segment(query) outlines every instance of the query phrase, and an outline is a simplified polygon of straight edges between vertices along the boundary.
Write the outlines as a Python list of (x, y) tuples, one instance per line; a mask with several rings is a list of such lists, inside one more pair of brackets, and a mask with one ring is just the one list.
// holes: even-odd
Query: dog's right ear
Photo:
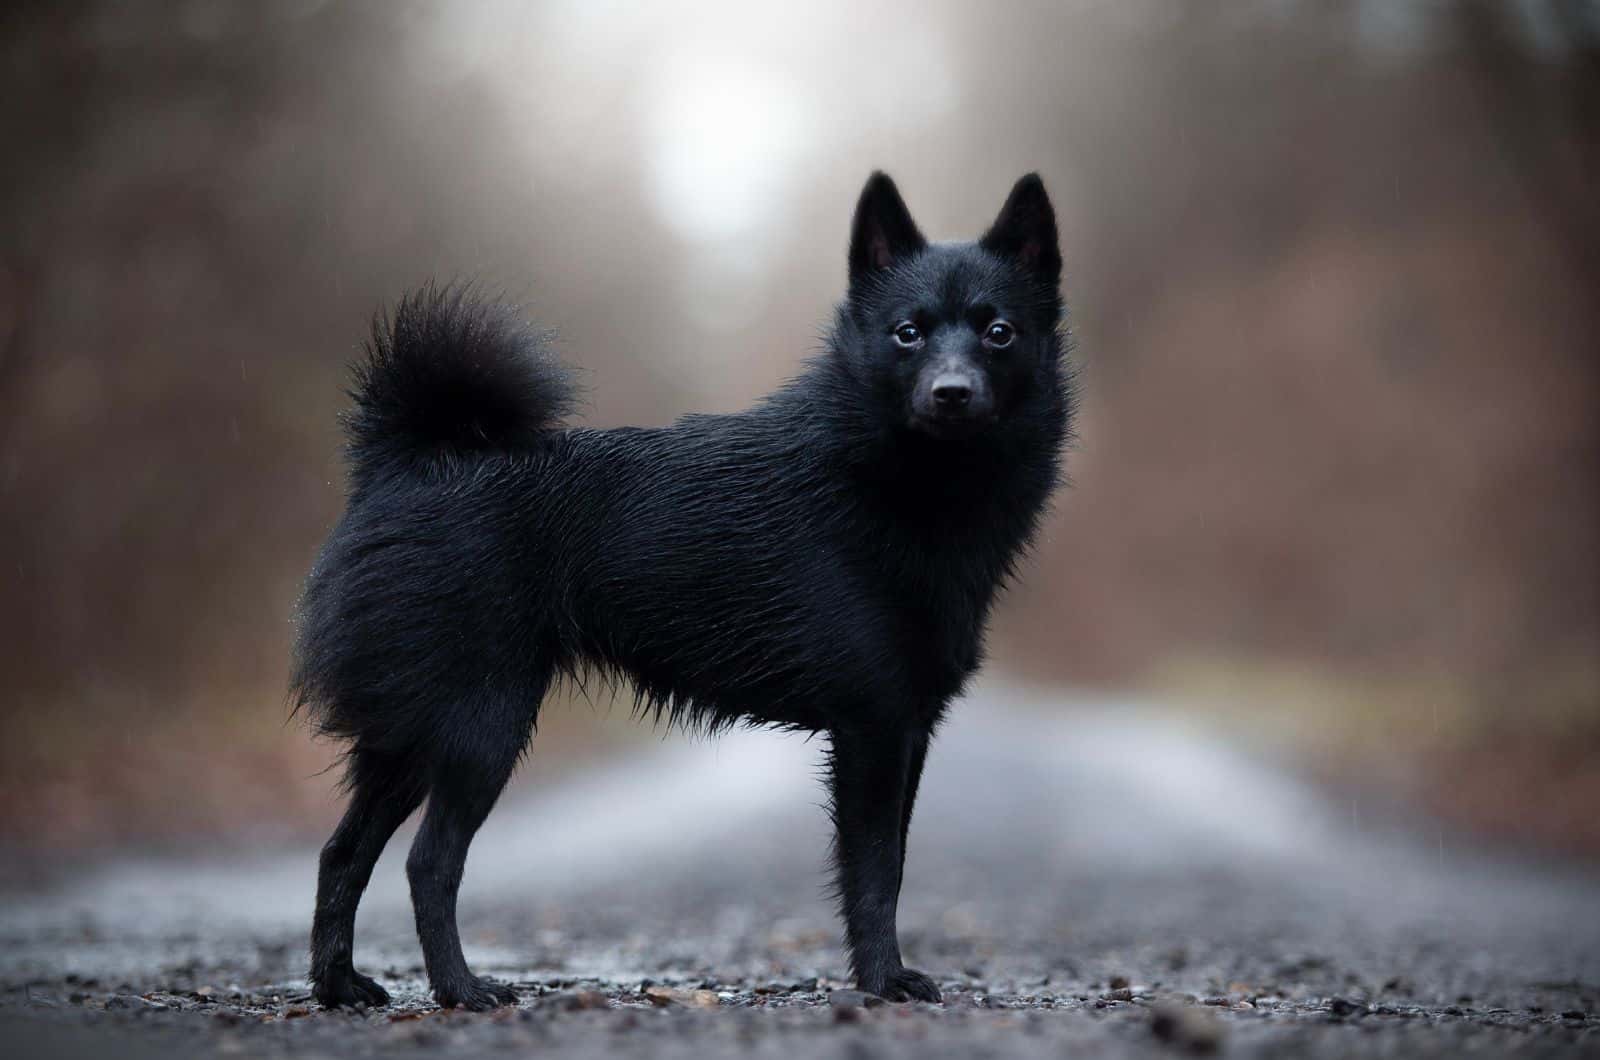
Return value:
[(877, 171), (869, 178), (859, 198), (854, 217), (849, 253), (849, 277), (851, 285), (875, 271), (888, 268), (899, 260), (926, 247), (926, 241), (916, 226), (894, 183), (885, 173)]

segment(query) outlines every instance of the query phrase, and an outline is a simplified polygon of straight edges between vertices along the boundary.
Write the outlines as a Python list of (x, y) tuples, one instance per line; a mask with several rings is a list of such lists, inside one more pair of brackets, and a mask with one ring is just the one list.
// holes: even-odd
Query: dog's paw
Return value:
[(926, 975), (913, 969), (903, 968), (888, 977), (881, 989), (874, 991), (885, 999), (892, 1002), (920, 1001), (938, 1003), (942, 1001), (942, 994), (932, 979)]
[(387, 991), (373, 980), (351, 968), (321, 977), (314, 986), (313, 997), (326, 1008), (356, 1007), (361, 1006), (376, 1008), (388, 1005), (391, 999)]
[(460, 1008), (472, 1011), (483, 1011), (502, 1006), (515, 1005), (519, 997), (511, 987), (480, 977), (468, 977), (462, 983), (435, 987), (435, 995), (440, 1006), (448, 1008)]

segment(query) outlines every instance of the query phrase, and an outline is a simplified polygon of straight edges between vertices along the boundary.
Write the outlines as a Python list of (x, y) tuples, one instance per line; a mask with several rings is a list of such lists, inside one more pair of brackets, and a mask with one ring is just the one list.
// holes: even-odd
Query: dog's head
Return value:
[(922, 236), (891, 179), (876, 172), (863, 189), (855, 213), (849, 253), (850, 288), (840, 319), (848, 335), (844, 353), (891, 405), (903, 427), (942, 439), (972, 438), (1004, 420), (1042, 379), (1045, 360), (1059, 357), (1061, 259), (1053, 210), (1039, 177), (1032, 173), (1017, 182), (989, 231), (974, 243), (929, 244)]

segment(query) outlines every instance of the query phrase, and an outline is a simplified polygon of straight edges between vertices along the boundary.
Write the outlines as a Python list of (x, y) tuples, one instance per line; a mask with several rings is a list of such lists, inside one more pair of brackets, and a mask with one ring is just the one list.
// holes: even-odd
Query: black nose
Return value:
[(934, 379), (931, 390), (935, 404), (940, 411), (957, 411), (966, 407), (972, 398), (972, 388), (970, 383), (965, 377), (948, 375)]

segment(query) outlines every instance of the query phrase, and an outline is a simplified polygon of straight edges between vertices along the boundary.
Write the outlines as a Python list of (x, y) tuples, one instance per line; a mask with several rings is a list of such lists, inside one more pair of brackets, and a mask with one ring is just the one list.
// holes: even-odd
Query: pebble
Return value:
[(660, 1007), (679, 1006), (703, 1008), (715, 1008), (721, 1004), (721, 1000), (715, 991), (707, 989), (684, 990), (657, 986), (653, 986), (643, 991), (644, 995), (651, 1003)]
[(599, 990), (580, 990), (557, 995), (553, 1003), (568, 1011), (601, 1009), (609, 1008), (609, 998)]
[(1226, 1026), (1206, 1009), (1165, 1002), (1152, 1008), (1151, 1029), (1156, 1038), (1174, 1049), (1196, 1055), (1204, 1055), (1217, 1052), (1226, 1034)]
[(861, 1011), (866, 1008), (875, 1008), (885, 1004), (884, 1000), (878, 996), (851, 989), (842, 989), (829, 992), (828, 998), (836, 1022), (852, 1022), (859, 1019)]

